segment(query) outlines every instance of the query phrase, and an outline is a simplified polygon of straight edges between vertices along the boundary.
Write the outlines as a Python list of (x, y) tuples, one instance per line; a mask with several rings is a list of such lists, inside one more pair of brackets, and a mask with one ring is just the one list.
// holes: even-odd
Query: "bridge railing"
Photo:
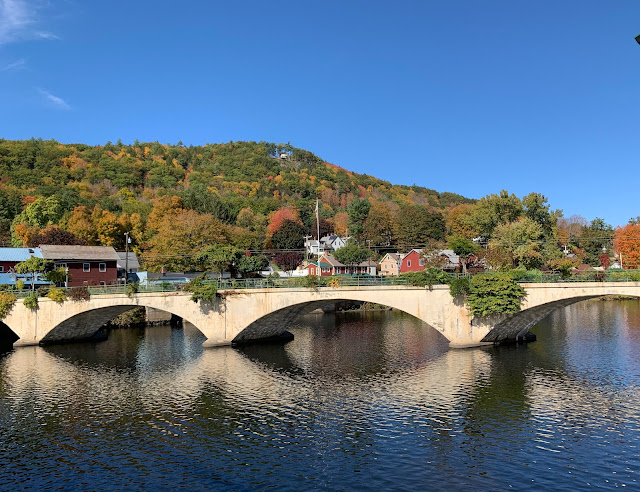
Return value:
[[(269, 289), (288, 288), (345, 287), (392, 286), (412, 285), (409, 278), (394, 276), (383, 276), (379, 277), (365, 276), (328, 276), (324, 277), (309, 276), (294, 278), (271, 278), (215, 279), (205, 283), (215, 285), (217, 290)], [(516, 276), (516, 280), (521, 283), (606, 282), (622, 282), (635, 281), (640, 282), (640, 270), (612, 270), (607, 272), (597, 271), (584, 272), (564, 278), (558, 273), (545, 272), (527, 273)], [(97, 286), (72, 287), (64, 289), (69, 294), (84, 288), (92, 295), (149, 293), (162, 292), (177, 292), (185, 290), (186, 283), (162, 282), (151, 284), (140, 284), (134, 288), (121, 284)], [(33, 292), (26, 285), (24, 289), (19, 290), (13, 287), (2, 286), (0, 292), (9, 292), (19, 298), (29, 297)], [(36, 288), (36, 293), (40, 296), (47, 295), (48, 287)], [(452, 278), (466, 276), (462, 274), (448, 274)]]

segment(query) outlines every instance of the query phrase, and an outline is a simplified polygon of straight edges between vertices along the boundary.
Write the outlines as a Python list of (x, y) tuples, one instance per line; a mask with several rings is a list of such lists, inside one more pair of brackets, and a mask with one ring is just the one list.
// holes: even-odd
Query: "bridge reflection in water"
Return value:
[(0, 427), (3, 488), (59, 488), (123, 490), (135, 483), (138, 488), (169, 488), (178, 484), (189, 489), (223, 487), (243, 490), (276, 487), (298, 490), (309, 487), (336, 489), (347, 483), (354, 488), (398, 485), (413, 490), (443, 486), (502, 489), (531, 482), (540, 487), (570, 489), (580, 483), (637, 485), (635, 474), (640, 464), (635, 447), (640, 406), (637, 388), (640, 319), (638, 303), (589, 302), (562, 309), (535, 329), (542, 341), (527, 346), (488, 348), (462, 351), (450, 350), (442, 335), (412, 317), (392, 312), (304, 316), (291, 328), (296, 338), (290, 344), (203, 350), (204, 336), (188, 323), (183, 330), (160, 326), (143, 330), (114, 330), (106, 342), (18, 348), (0, 359)]

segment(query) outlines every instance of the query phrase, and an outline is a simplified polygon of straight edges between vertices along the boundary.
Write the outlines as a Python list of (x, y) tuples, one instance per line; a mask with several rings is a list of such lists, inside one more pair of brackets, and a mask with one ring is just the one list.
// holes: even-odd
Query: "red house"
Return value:
[(318, 276), (318, 268), (321, 276), (343, 275), (364, 274), (368, 274), (372, 276), (376, 276), (376, 266), (375, 262), (368, 260), (356, 265), (345, 265), (336, 260), (334, 256), (328, 253), (325, 253), (319, 258), (318, 262), (311, 263), (305, 268), (309, 271), (309, 275)]
[(422, 256), (422, 250), (418, 249), (413, 249), (402, 258), (400, 266), (400, 273), (414, 272), (423, 271), (425, 268), (425, 260)]
[(119, 258), (113, 247), (101, 246), (79, 246), (57, 245), (41, 245), (40, 250), (44, 259), (53, 261), (56, 267), (66, 267), (69, 274), (69, 281), (65, 284), (69, 287), (93, 285), (108, 285), (117, 283), (117, 263)]

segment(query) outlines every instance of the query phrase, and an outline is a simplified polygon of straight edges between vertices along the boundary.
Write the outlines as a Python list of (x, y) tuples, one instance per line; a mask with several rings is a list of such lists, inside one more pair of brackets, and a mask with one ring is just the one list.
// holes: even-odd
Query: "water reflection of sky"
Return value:
[(3, 484), (47, 488), (72, 483), (76, 488), (117, 489), (173, 488), (177, 482), (192, 490), (203, 486), (258, 490), (270, 486), (294, 490), (305, 488), (357, 489), (376, 488), (411, 489), (459, 487), (508, 488), (576, 488), (591, 483), (606, 487), (615, 484), (637, 485), (638, 391), (639, 306), (622, 303), (584, 303), (563, 310), (535, 328), (539, 341), (526, 347), (449, 351), (438, 333), (411, 317), (390, 313), (308, 316), (291, 328), (296, 338), (290, 344), (202, 350), (203, 337), (191, 327), (180, 330), (163, 327), (114, 331), (106, 343), (19, 348), (0, 360), (0, 459), (12, 464), (0, 474)]

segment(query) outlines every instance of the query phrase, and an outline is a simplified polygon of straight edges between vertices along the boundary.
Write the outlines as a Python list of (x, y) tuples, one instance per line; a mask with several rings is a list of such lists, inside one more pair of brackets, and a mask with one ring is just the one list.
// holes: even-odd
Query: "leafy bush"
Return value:
[(460, 296), (464, 297), (468, 295), (470, 291), (471, 285), (471, 279), (468, 277), (452, 278), (449, 285), (451, 295), (454, 299)]
[(23, 303), (28, 309), (33, 310), (37, 310), (38, 308), (38, 295), (36, 294), (32, 294), (23, 299)]
[(520, 281), (524, 279), (528, 278), (529, 271), (524, 268), (518, 268), (508, 271), (508, 275), (513, 279), (516, 281)]
[(49, 289), (48, 287), (39, 287), (36, 291), (39, 297), (44, 297), (48, 295)]
[(82, 287), (77, 287), (67, 290), (67, 298), (75, 302), (81, 302), (90, 300), (91, 295), (87, 287), (81, 286)]
[(300, 277), (297, 283), (302, 287), (310, 288), (315, 289), (324, 283), (320, 276), (312, 275), (308, 275), (303, 277)]
[(0, 292), (0, 319), (3, 319), (9, 314), (17, 300), (16, 296), (10, 293), (6, 292)]
[(476, 275), (471, 279), (470, 286), (470, 291), (467, 298), (467, 302), (474, 316), (485, 316), (498, 313), (508, 314), (519, 311), (522, 300), (526, 297), (526, 293), (523, 287), (516, 282), (508, 273), (485, 273)]
[(126, 283), (125, 291), (126, 295), (130, 298), (131, 298), (136, 294), (138, 293), (139, 289), (139, 283), (137, 282), (132, 282), (127, 284)]
[(419, 272), (413, 272), (402, 274), (398, 278), (405, 279), (407, 284), (410, 285), (423, 287), (428, 286), (430, 289), (433, 285), (440, 284), (448, 284), (452, 277), (447, 273), (441, 270), (432, 267)]
[(216, 285), (208, 280), (206, 273), (194, 278), (184, 286), (184, 290), (192, 293), (191, 300), (194, 302), (202, 301), (211, 304), (213, 303), (218, 294)]
[(632, 281), (640, 281), (640, 271), (636, 270), (620, 270), (614, 271), (609, 273), (610, 277), (615, 280)]
[(15, 285), (18, 290), (20, 290), (24, 289), (25, 285), (25, 283), (22, 279), (18, 279)]
[(67, 296), (63, 288), (51, 288), (47, 294), (46, 295), (48, 298), (59, 304), (62, 304), (67, 298)]

